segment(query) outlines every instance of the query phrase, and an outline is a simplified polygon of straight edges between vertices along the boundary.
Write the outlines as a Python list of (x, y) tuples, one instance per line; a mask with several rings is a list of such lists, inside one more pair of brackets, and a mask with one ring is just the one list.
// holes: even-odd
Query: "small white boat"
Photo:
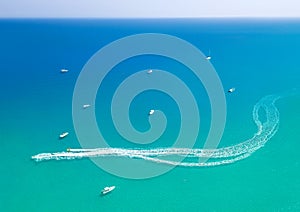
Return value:
[(106, 187), (101, 191), (101, 195), (105, 195), (109, 193), (115, 189), (115, 186), (109, 186), (111, 187)]
[(154, 71), (151, 69), (147, 71), (147, 74), (150, 74)]
[(70, 70), (65, 69), (61, 69), (60, 73), (61, 72), (62, 73), (66, 73)]
[(233, 93), (235, 90), (234, 86), (232, 89), (231, 87), (228, 91), (229, 93)]
[(211, 55), (210, 57), (211, 54), (209, 49), (209, 53), (206, 57), (206, 60), (211, 60)]
[(90, 104), (84, 104), (83, 107), (85, 109), (91, 106)]
[(66, 137), (69, 133), (67, 132), (65, 132), (59, 135), (60, 140), (61, 139)]
[(154, 114), (155, 110), (151, 109), (149, 112), (149, 116), (150, 115)]

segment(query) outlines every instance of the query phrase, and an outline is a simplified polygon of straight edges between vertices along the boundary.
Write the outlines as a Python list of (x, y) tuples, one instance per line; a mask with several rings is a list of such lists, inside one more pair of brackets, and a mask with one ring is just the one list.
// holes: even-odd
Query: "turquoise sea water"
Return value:
[[(238, 90), (230, 96), (226, 92), (227, 110), (227, 120), (224, 135), (219, 146), (227, 146), (239, 143), (252, 137), (257, 130), (252, 118), (252, 109), (258, 100), (267, 95), (285, 93), (299, 88), (300, 72), (299, 50), (300, 46), (300, 20), (208, 20), (175, 20), (1, 20), (0, 81), (1, 94), (0, 105), (1, 176), (0, 211), (184, 211), (300, 211), (300, 201), (299, 136), (300, 98), (299, 94), (280, 99), (276, 104), (280, 113), (280, 124), (277, 133), (269, 140), (265, 146), (246, 159), (226, 166), (199, 168), (187, 168), (179, 167), (161, 176), (145, 180), (132, 180), (120, 178), (106, 173), (88, 159), (64, 161), (51, 161), (36, 163), (29, 158), (37, 153), (63, 151), (69, 147), (79, 147), (72, 121), (72, 97), (75, 84), (81, 70), (90, 57), (102, 47), (119, 38), (138, 33), (163, 33), (176, 36), (189, 42), (198, 48), (205, 54), (211, 53), (213, 64), (223, 84), (225, 91), (232, 86)], [(196, 146), (201, 147), (208, 133), (210, 116), (209, 102), (203, 86), (180, 64), (168, 59), (149, 55), (130, 59), (121, 63), (113, 69), (98, 92), (96, 106), (97, 121), (101, 123), (103, 135), (113, 147), (136, 147), (135, 145), (121, 138), (113, 126), (109, 111), (111, 98), (115, 89), (121, 81), (134, 72), (150, 68), (168, 70), (188, 83), (200, 106), (201, 124)], [(136, 97), (132, 103), (129, 113), (133, 124), (137, 129), (143, 131), (149, 128), (147, 118), (142, 113), (153, 107), (163, 110), (168, 118), (168, 127), (160, 140), (146, 147), (171, 146), (180, 128), (178, 108), (173, 100), (167, 95), (153, 91), (147, 91)], [(111, 194), (101, 198), (98, 192), (106, 185), (117, 185), (116, 190)], [(58, 135), (64, 131), (69, 131), (70, 135), (63, 140), (58, 140)], [(62, 67), (70, 70), (66, 75), (59, 72)]]

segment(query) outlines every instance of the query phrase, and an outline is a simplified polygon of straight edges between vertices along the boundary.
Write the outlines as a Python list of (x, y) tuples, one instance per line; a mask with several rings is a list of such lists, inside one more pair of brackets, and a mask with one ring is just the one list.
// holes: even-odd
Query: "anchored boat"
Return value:
[(66, 137), (69, 133), (67, 132), (65, 132), (59, 135), (60, 140), (61, 139)]
[(115, 186), (109, 186), (111, 187), (106, 187), (101, 191), (101, 195), (105, 195), (109, 193), (115, 189)]

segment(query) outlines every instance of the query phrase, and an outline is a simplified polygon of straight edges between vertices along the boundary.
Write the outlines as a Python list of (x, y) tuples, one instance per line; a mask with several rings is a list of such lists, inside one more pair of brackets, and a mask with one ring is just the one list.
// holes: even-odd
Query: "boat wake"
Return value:
[[(281, 97), (273, 95), (270, 95), (263, 98), (254, 106), (253, 113), (253, 119), (258, 129), (252, 138), (235, 145), (216, 149), (200, 149), (178, 148), (166, 148), (144, 149), (105, 148), (87, 149), (69, 149), (65, 152), (49, 153), (42, 153), (31, 157), (36, 161), (72, 159), (78, 159), (88, 157), (125, 157), (136, 158), (163, 164), (178, 166), (191, 167), (218, 166), (218, 165), (229, 164), (247, 158), (254, 152), (264, 146), (266, 142), (270, 140), (278, 130), (279, 120), (279, 112), (274, 103)], [(179, 162), (168, 159), (164, 156), (178, 156), (187, 157), (187, 159), (195, 160), (191, 162)], [(265, 112), (262, 118), (262, 109)]]

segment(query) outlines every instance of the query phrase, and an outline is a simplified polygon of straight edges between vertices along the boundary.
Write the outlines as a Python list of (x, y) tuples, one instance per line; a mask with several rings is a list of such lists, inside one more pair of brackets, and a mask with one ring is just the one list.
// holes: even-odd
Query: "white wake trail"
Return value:
[[(254, 152), (264, 146), (266, 142), (270, 140), (278, 130), (279, 122), (279, 112), (274, 103), (281, 97), (273, 95), (262, 98), (254, 107), (253, 112), (253, 119), (258, 128), (257, 132), (253, 136), (253, 137), (245, 141), (235, 145), (217, 149), (200, 149), (178, 148), (166, 148), (144, 149), (134, 149), (112, 148), (81, 149), (70, 149), (66, 152), (47, 153), (43, 153), (33, 156), (32, 159), (39, 161), (50, 160), (77, 159), (89, 157), (125, 157), (136, 158), (163, 164), (174, 165), (188, 167), (195, 167), (214, 166), (233, 163), (248, 157)], [(194, 159), (199, 159), (195, 162), (180, 162), (159, 158), (165, 156), (182, 156)], [(265, 121), (262, 121), (262, 117), (260, 117), (259, 110), (263, 110), (265, 115)], [(200, 158), (208, 158), (211, 159), (204, 162), (199, 162)]]

